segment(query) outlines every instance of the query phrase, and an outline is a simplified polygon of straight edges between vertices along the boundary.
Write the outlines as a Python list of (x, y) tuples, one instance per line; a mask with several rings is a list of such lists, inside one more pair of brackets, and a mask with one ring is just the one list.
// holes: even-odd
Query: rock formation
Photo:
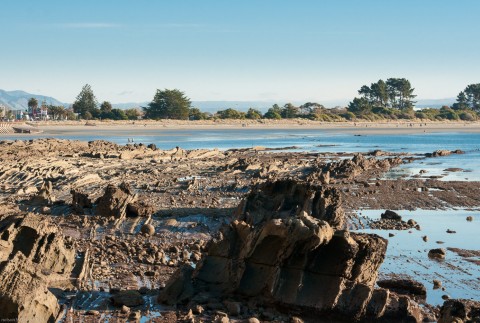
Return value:
[(136, 201), (137, 195), (133, 193), (132, 189), (127, 183), (122, 183), (117, 187), (114, 185), (110, 184), (106, 187), (104, 195), (99, 198), (96, 202), (96, 214), (107, 217), (123, 218), (127, 216), (126, 215), (128, 205)]
[(440, 310), (440, 316), (437, 323), (465, 322), (480, 322), (480, 302), (476, 301), (460, 299), (451, 299), (446, 301), (445, 301), (443, 305)]
[(389, 310), (404, 311), (404, 315), (410, 313), (412, 308), (419, 309), (413, 305), (406, 306), (403, 301), (396, 305), (397, 297), (384, 290), (375, 290), (374, 286), (377, 278), (377, 271), (384, 259), (388, 241), (376, 235), (359, 234), (341, 230), (343, 215), (339, 196), (335, 189), (316, 186), (290, 180), (272, 182), (268, 182), (258, 187), (241, 203), (236, 212), (236, 219), (222, 228), (220, 235), (207, 247), (207, 254), (195, 269), (184, 267), (176, 273), (159, 296), (159, 301), (172, 304), (190, 301), (196, 295), (207, 292), (215, 297), (232, 297), (262, 300), (266, 303), (289, 308), (295, 308), (341, 318), (362, 319), (369, 317), (377, 319)]
[(63, 238), (57, 227), (49, 223), (47, 218), (31, 214), (21, 216), (8, 216), (0, 221), (0, 282), (0, 318), (16, 319), (20, 322), (54, 322), (59, 311), (59, 307), (56, 297), (47, 289), (49, 281), (61, 278), (68, 278), (74, 265), (75, 252), (71, 242)]

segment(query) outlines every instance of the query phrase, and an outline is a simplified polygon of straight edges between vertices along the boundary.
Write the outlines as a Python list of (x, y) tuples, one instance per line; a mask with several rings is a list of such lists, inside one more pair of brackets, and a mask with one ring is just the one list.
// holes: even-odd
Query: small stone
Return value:
[(445, 294), (440, 297), (444, 300), (446, 300), (450, 299), (450, 296)]
[(121, 309), (121, 312), (124, 314), (128, 314), (130, 312), (130, 308), (125, 305), (123, 305)]
[(246, 322), (249, 323), (260, 323), (260, 320), (254, 317), (249, 318)]
[(426, 242), (428, 241), (428, 236), (422, 236), (423, 241)]
[(445, 259), (446, 255), (446, 250), (442, 248), (438, 248), (436, 249), (431, 249), (428, 253), (428, 257), (438, 259)]
[(442, 287), (442, 282), (439, 280), (434, 279), (433, 282), (433, 289), (438, 289)]
[(395, 235), (396, 234), (390, 233), (389, 232), (389, 237), (394, 237)]
[(143, 224), (141, 228), (141, 232), (150, 236), (154, 235), (155, 231), (155, 229), (153, 225), (149, 224)]
[(291, 323), (304, 323), (304, 322), (301, 318), (297, 317), (293, 316), (295, 317), (291, 317), (290, 322)]
[(141, 317), (141, 312), (139, 311), (133, 311), (135, 312), (131, 312), (130, 316), (129, 314), (129, 319), (139, 320)]
[(468, 221), (473, 221), (473, 217), (471, 216), (467, 216), (466, 219)]
[(225, 301), (224, 303), (226, 307), (229, 314), (233, 316), (237, 316), (241, 314), (241, 305), (239, 302)]
[(450, 234), (455, 234), (456, 232), (456, 231), (448, 229), (447, 230), (446, 232)]

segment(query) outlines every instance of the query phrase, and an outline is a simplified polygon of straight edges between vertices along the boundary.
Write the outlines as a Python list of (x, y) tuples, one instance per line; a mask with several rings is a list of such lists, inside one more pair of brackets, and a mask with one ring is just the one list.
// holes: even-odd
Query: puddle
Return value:
[[(480, 266), (459, 256), (455, 252), (447, 251), (446, 259), (442, 261), (429, 259), (427, 255), (429, 250), (435, 248), (458, 248), (472, 250), (478, 250), (480, 246), (480, 211), (456, 210), (449, 210), (431, 210), (397, 211), (405, 221), (409, 219), (415, 220), (421, 227), (420, 231), (414, 229), (402, 231), (394, 230), (382, 230), (364, 229), (355, 231), (377, 234), (389, 240), (386, 258), (380, 269), (380, 277), (388, 277), (388, 275), (405, 275), (424, 284), (427, 289), (427, 303), (440, 306), (444, 302), (441, 296), (446, 294), (453, 298), (480, 299)], [(362, 210), (362, 215), (372, 219), (379, 219), (384, 210)], [(439, 289), (433, 290), (433, 279), (441, 280), (445, 290)], [(473, 222), (466, 221), (466, 216), (473, 216)], [(447, 229), (454, 230), (455, 234), (446, 233)], [(428, 236), (428, 242), (423, 241), (422, 236)], [(395, 237), (389, 237), (389, 233), (394, 233)], [(437, 241), (443, 241), (440, 245)]]

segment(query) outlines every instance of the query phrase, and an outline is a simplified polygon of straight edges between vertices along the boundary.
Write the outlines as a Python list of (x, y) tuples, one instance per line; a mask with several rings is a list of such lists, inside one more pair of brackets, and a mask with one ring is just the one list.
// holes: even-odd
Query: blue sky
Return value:
[(480, 83), (480, 1), (406, 0), (399, 1), (257, 0), (228, 1), (224, 0), (155, 1), (151, 0), (88, 0), (76, 1), (54, 0), (0, 0), (0, 88), (8, 90), (18, 89), (51, 96), (65, 102), (72, 102), (85, 83), (91, 84), (98, 99), (117, 103), (152, 100), (156, 88), (179, 88), (194, 100), (242, 100), (346, 102), (355, 96), (361, 85), (390, 77), (404, 77), (410, 80), (419, 98), (426, 99), (453, 97), (469, 83)]

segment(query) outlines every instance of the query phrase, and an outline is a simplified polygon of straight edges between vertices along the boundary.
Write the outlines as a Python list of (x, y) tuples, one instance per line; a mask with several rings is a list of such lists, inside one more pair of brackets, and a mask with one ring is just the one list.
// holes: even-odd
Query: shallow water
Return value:
[[(406, 275), (424, 284), (427, 289), (427, 302), (434, 305), (443, 304), (442, 295), (446, 294), (453, 298), (480, 299), (480, 265), (470, 262), (459, 256), (455, 252), (447, 250), (446, 259), (441, 261), (428, 258), (428, 250), (435, 248), (458, 248), (472, 250), (478, 250), (480, 246), (480, 211), (452, 210), (417, 210), (415, 211), (397, 211), (405, 220), (414, 219), (421, 227), (420, 231), (415, 229), (402, 231), (394, 230), (375, 230), (369, 229), (359, 230), (360, 232), (375, 233), (389, 240), (386, 258), (380, 269), (380, 276), (391, 274)], [(374, 219), (379, 219), (384, 210), (362, 210), (361, 215)], [(446, 290), (433, 290), (433, 278), (441, 281)], [(466, 221), (467, 216), (473, 216), (473, 222)], [(429, 240), (425, 243), (421, 237), (427, 235)], [(446, 233), (447, 229), (455, 230), (455, 234)], [(478, 257), (472, 257), (471, 260), (480, 260)], [(395, 237), (389, 237), (389, 233), (394, 233)], [(445, 242), (440, 245), (437, 241)]]

